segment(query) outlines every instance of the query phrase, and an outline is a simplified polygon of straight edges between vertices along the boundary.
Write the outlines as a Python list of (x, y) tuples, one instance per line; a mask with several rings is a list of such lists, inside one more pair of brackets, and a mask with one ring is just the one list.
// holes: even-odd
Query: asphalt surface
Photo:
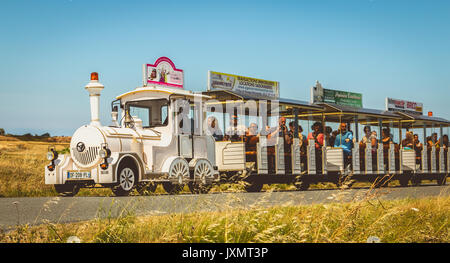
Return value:
[(125, 197), (46, 197), (0, 198), (0, 229), (6, 230), (18, 225), (28, 224), (33, 225), (49, 222), (56, 223), (62, 223), (121, 216), (119, 215), (130, 212), (136, 215), (159, 215), (171, 213), (186, 213), (202, 211), (222, 211), (230, 209), (249, 209), (257, 207), (262, 207), (296, 205), (337, 202), (349, 202), (367, 199), (383, 199), (418, 198), (430, 196), (450, 196), (450, 186), (421, 186), (419, 187), (395, 187), (372, 189), (324, 190), (290, 191), (251, 193), (218, 193), (199, 195), (192, 195), (188, 194), (176, 195), (137, 196)]

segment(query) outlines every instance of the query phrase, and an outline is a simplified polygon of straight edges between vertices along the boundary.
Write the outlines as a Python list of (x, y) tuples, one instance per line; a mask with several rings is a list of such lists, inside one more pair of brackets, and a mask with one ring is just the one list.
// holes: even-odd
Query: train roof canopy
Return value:
[(199, 93), (195, 93), (191, 91), (178, 88), (161, 87), (155, 86), (148, 86), (146, 87), (139, 87), (134, 90), (127, 92), (116, 97), (116, 99), (127, 100), (125, 101), (136, 100), (140, 100), (160, 98), (167, 98), (170, 96), (193, 97), (197, 97), (205, 99), (209, 99), (211, 97), (203, 95)]
[[(247, 101), (251, 100), (258, 101), (263, 101), (264, 99), (255, 98), (253, 97), (240, 95), (235, 93), (231, 91), (223, 90), (214, 90), (212, 91), (206, 91), (202, 93), (209, 96), (213, 99), (220, 101), (229, 100), (236, 100)], [(272, 101), (277, 101), (280, 105), (284, 106), (288, 106), (298, 108), (305, 110), (322, 111), (323, 107), (319, 105), (309, 103), (305, 101), (292, 99), (282, 98), (277, 99)], [(270, 105), (270, 100), (267, 100), (269, 103)]]
[(447, 120), (443, 118), (430, 116), (410, 114), (402, 112), (397, 112), (395, 113), (401, 116), (406, 120), (404, 121), (410, 121), (414, 123), (413, 126), (421, 126), (434, 124), (446, 126), (450, 126), (450, 121)]
[(402, 117), (392, 112), (382, 110), (363, 108), (359, 108), (348, 106), (339, 105), (331, 103), (319, 103), (318, 105), (324, 106), (325, 111), (324, 115), (331, 114), (340, 113), (343, 115), (350, 115), (354, 116), (357, 115), (359, 120), (380, 119), (400, 120)]

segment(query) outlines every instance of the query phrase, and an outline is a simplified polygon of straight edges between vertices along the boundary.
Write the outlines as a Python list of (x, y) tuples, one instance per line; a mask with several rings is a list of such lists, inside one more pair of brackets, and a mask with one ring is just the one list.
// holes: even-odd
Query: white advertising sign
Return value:
[(386, 110), (389, 111), (394, 111), (408, 113), (419, 115), (423, 115), (423, 104), (421, 103), (408, 101), (389, 98), (386, 98)]
[(237, 75), (230, 74), (211, 71), (208, 71), (208, 90), (227, 90), (243, 96), (260, 99), (279, 99), (279, 82), (246, 77)]

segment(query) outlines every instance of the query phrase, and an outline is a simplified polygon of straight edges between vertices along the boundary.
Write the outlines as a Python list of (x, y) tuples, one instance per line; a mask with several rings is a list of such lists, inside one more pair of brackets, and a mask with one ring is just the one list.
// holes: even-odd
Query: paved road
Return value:
[(450, 186), (421, 186), (419, 187), (393, 187), (371, 190), (366, 188), (360, 189), (336, 190), (317, 190), (251, 193), (220, 193), (201, 195), (170, 195), (123, 197), (57, 197), (19, 198), (0, 198), (0, 228), (8, 229), (18, 224), (40, 224), (44, 222), (60, 223), (87, 220), (96, 218), (115, 217), (123, 213), (131, 212), (137, 215), (157, 215), (169, 213), (184, 213), (200, 211), (218, 211), (230, 209), (248, 209), (254, 207), (261, 207), (314, 204), (314, 203), (347, 202), (362, 200), (368, 198), (393, 199), (404, 198), (418, 198), (427, 196), (450, 195)]

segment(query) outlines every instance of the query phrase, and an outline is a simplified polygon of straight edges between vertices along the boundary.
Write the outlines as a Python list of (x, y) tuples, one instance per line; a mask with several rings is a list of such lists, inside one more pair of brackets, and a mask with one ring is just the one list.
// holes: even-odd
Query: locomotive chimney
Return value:
[(92, 72), (91, 74), (91, 78), (90, 82), (86, 85), (85, 89), (89, 92), (90, 99), (91, 117), (91, 122), (90, 124), (94, 126), (101, 126), (100, 120), (99, 117), (99, 108), (100, 94), (104, 87), (99, 81), (98, 78), (98, 73), (96, 72)]

